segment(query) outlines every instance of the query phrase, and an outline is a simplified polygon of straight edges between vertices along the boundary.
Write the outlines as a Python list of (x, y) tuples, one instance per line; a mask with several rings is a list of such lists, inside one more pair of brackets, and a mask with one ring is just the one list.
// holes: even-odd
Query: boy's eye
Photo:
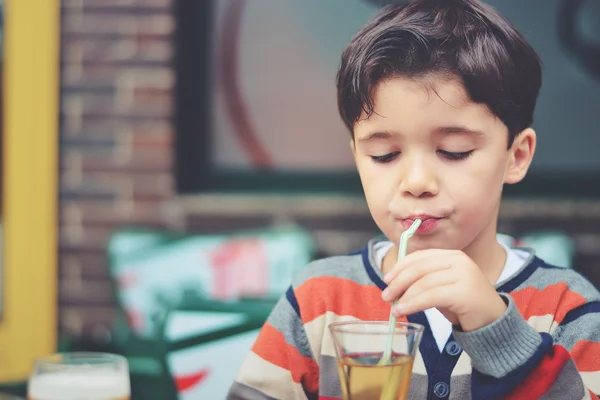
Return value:
[(377, 163), (387, 163), (392, 161), (401, 153), (399, 152), (394, 152), (379, 156), (371, 156), (372, 160)]
[(462, 160), (467, 158), (471, 155), (473, 154), (474, 150), (472, 150), (464, 152), (450, 152), (442, 150), (438, 150), (438, 154), (439, 154), (444, 158), (451, 161), (455, 161)]

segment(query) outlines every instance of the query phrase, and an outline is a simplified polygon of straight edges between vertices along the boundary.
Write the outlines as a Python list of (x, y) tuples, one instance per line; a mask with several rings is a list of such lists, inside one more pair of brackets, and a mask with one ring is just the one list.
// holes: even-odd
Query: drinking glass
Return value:
[(28, 400), (130, 400), (130, 384), (127, 360), (123, 357), (115, 354), (74, 352), (75, 353), (62, 353), (40, 358), (35, 361), (28, 385)]
[[(345, 400), (405, 400), (408, 395), (412, 373), (413, 362), (419, 345), (424, 327), (418, 324), (396, 322), (391, 328), (388, 321), (352, 321), (332, 323), (329, 327), (334, 343), (342, 392)], [(390, 357), (384, 357), (385, 352)]]

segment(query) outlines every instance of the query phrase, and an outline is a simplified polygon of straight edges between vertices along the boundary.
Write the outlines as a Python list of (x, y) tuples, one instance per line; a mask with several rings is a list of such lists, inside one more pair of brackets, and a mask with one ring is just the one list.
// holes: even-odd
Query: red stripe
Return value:
[(570, 358), (569, 352), (563, 347), (555, 344), (552, 351), (548, 353), (537, 368), (532, 371), (529, 375), (506, 399), (515, 400), (525, 400), (541, 398), (552, 386), (565, 365)]
[(558, 323), (562, 322), (566, 314), (570, 311), (587, 302), (585, 298), (579, 294), (569, 290), (567, 283), (561, 282), (547, 287), (541, 290), (533, 287), (527, 287), (521, 290), (509, 293), (510, 294), (521, 314), (526, 320), (533, 316), (543, 316), (549, 314), (554, 315), (554, 320)]
[(590, 390), (588, 389), (590, 396), (592, 400), (597, 399), (595, 400), (600, 400), (600, 398), (594, 393)]
[(290, 371), (293, 381), (301, 384), (311, 392), (317, 392), (319, 384), (318, 377), (319, 371), (317, 363), (313, 360), (300, 354), (297, 348), (287, 343), (283, 334), (267, 322), (263, 327), (252, 349), (255, 354), (267, 361), (282, 368)]
[(583, 372), (595, 372), (600, 371), (600, 343), (582, 340), (579, 340), (571, 351), (571, 355), (577, 367), (578, 371)]
[(296, 297), (300, 307), (302, 319), (305, 324), (314, 320), (329, 311), (339, 315), (352, 316), (361, 320), (388, 320), (390, 311), (390, 303), (384, 302), (381, 298), (381, 289), (374, 285), (361, 285), (351, 280), (333, 277), (317, 277), (309, 280), (295, 290)]

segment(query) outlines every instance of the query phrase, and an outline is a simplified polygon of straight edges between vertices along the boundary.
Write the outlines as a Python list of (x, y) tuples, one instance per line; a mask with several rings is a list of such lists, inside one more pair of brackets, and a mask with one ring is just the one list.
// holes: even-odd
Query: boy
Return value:
[[(536, 134), (530, 127), (541, 80), (540, 60), (532, 48), (509, 22), (488, 6), (475, 0), (418, 0), (405, 4), (388, 6), (352, 39), (342, 56), (337, 85), (340, 115), (352, 134), (351, 147), (372, 217), (388, 239), (373, 239), (361, 253), (315, 261), (300, 274), (269, 317), (230, 392), (229, 399), (338, 399), (342, 397), (328, 324), (340, 320), (387, 320), (392, 300), (399, 300), (393, 311), (400, 320), (424, 324), (425, 331), (413, 369), (409, 399), (597, 399), (600, 386), (600, 293), (576, 272), (547, 265), (528, 250), (506, 248), (495, 239), (502, 186), (523, 180), (535, 152)], [(409, 243), (408, 257), (396, 263), (400, 235), (418, 217), (424, 222)]]

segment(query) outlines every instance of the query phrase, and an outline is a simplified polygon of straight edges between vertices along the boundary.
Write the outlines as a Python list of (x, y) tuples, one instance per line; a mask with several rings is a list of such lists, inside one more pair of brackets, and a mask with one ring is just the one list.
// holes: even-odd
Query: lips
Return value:
[(410, 226), (414, 223), (415, 219), (420, 219), (422, 222), (418, 229), (415, 233), (420, 234), (427, 233), (433, 231), (439, 224), (444, 217), (438, 217), (427, 215), (417, 215), (406, 218), (400, 219), (401, 224), (405, 230), (410, 228)]

